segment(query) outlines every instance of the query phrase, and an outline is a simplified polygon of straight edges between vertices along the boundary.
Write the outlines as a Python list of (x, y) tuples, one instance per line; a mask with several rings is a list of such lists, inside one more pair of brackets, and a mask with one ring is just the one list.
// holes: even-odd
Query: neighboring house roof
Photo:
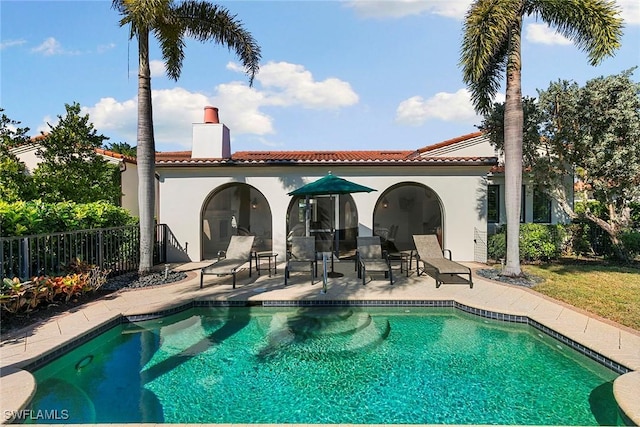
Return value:
[(488, 141), (486, 137), (482, 132), (476, 132), (461, 136), (438, 143), (418, 149), (417, 151), (420, 155), (427, 153), (432, 156), (442, 155), (457, 151), (470, 146), (482, 144)]
[[(36, 136), (31, 137), (29, 141), (15, 146), (9, 150), (15, 154), (18, 154), (30, 151), (34, 151), (42, 148), (40, 141), (46, 138), (48, 134), (41, 134)], [(108, 150), (100, 148), (96, 148), (95, 152), (100, 155), (117, 159), (131, 163), (136, 163), (136, 158), (134, 157), (128, 156)]]
[(134, 157), (128, 156), (108, 150), (103, 149), (99, 148), (94, 149), (98, 155), (99, 154), (106, 157), (110, 157), (116, 159), (129, 163), (133, 163), (133, 164), (137, 163), (136, 158)]

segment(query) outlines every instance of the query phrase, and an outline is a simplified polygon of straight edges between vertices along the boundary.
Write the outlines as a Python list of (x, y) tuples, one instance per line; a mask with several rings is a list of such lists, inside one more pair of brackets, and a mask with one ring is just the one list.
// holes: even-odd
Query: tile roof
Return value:
[(322, 164), (326, 163), (341, 164), (366, 164), (389, 165), (426, 163), (449, 164), (472, 164), (493, 165), (497, 161), (495, 157), (420, 157), (416, 151), (407, 150), (391, 151), (385, 151), (254, 151), (242, 151), (233, 153), (230, 159), (216, 158), (200, 158), (192, 159), (190, 151), (168, 152), (156, 153), (156, 164), (160, 166), (183, 166), (233, 164), (257, 165), (274, 164)]
[(464, 135), (438, 143), (418, 149), (417, 152), (421, 154), (427, 152), (432, 151), (472, 139), (477, 138), (483, 135), (481, 131), (468, 134)]
[(126, 162), (131, 163), (136, 163), (136, 158), (134, 157), (128, 156), (108, 150), (103, 149), (99, 148), (96, 148), (95, 151), (98, 155), (99, 154), (117, 159), (120, 159)]
[(257, 152), (241, 151), (233, 154), (231, 159), (246, 161), (270, 161), (285, 160), (308, 161), (369, 161), (374, 160), (378, 161), (393, 160), (405, 160), (415, 153), (414, 151), (271, 151)]

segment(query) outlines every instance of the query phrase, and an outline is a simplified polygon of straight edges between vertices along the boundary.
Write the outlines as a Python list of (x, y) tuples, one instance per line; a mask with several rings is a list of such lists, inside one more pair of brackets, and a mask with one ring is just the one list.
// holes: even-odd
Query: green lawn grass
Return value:
[(524, 265), (523, 270), (526, 274), (535, 275), (545, 280), (533, 287), (533, 290), (618, 323), (640, 331), (640, 268), (627, 267), (608, 265), (602, 262), (579, 262), (566, 261), (542, 265)]

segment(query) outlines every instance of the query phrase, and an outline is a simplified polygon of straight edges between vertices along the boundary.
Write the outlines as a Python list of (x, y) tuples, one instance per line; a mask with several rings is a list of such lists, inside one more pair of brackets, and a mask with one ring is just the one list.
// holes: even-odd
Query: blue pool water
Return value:
[(579, 425), (620, 424), (611, 384), (618, 375), (528, 326), (489, 320), (469, 315), (450, 308), (246, 308), (195, 309), (158, 320), (116, 327), (35, 372), (38, 388), (32, 407), (33, 411), (67, 411), (69, 418), (60, 422), (91, 423), (157, 422), (172, 423), (309, 423)]

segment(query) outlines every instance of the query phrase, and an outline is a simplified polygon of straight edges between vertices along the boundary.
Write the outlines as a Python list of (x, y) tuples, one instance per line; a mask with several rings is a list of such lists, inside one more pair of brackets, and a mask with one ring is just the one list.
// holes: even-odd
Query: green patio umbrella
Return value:
[[(326, 176), (303, 186), (287, 194), (291, 196), (306, 196), (307, 215), (306, 228), (306, 235), (310, 235), (309, 224), (309, 196), (332, 195), (336, 195), (377, 191), (377, 190), (352, 182), (334, 175), (330, 171)], [(335, 230), (335, 224), (333, 224), (332, 231), (334, 238), (334, 253), (339, 251)], [(337, 274), (333, 270), (333, 256), (331, 262), (331, 274)]]
[(345, 194), (377, 191), (377, 190), (358, 184), (336, 176), (329, 172), (326, 176), (318, 180), (305, 185), (287, 194), (291, 196), (303, 196), (324, 195)]

